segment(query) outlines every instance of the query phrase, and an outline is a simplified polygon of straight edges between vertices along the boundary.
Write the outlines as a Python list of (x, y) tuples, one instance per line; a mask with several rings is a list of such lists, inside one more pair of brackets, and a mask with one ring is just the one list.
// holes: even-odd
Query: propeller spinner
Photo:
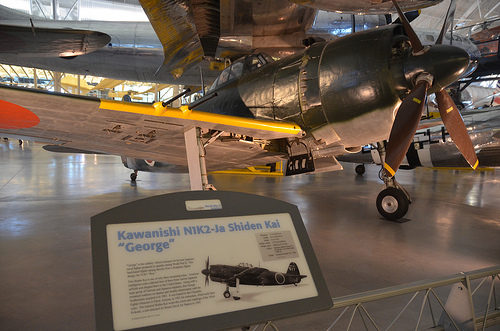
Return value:
[[(401, 164), (412, 141), (418, 126), (428, 93), (436, 93), (438, 106), (443, 122), (455, 143), (470, 165), (475, 169), (479, 165), (473, 146), (462, 118), (453, 101), (444, 88), (458, 79), (467, 68), (469, 63), (469, 54), (460, 48), (447, 45), (437, 45), (423, 47), (420, 41), (395, 0), (392, 1), (397, 10), (413, 49), (412, 56), (406, 65), (407, 78), (414, 82), (414, 87), (400, 105), (392, 127), (389, 139), (384, 166), (385, 172), (388, 178), (392, 178)], [(449, 19), (452, 19), (452, 15), (448, 15), (443, 26), (449, 25)]]

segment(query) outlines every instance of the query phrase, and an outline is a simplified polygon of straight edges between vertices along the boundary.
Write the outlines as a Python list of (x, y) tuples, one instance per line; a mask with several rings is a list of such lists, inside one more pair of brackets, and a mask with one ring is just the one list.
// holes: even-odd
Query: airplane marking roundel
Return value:
[(277, 283), (281, 285), (282, 284), (284, 284), (286, 279), (284, 275), (281, 273), (276, 273), (275, 275), (275, 279)]
[(29, 128), (35, 126), (39, 124), (40, 120), (37, 115), (25, 108), (7, 101), (0, 100), (0, 129), (18, 129)]

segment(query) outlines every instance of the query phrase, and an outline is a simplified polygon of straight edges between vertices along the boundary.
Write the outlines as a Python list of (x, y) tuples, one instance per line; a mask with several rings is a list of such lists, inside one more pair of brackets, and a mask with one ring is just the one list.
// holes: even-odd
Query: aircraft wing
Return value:
[[(155, 105), (104, 100), (88, 97), (67, 95), (0, 85), (0, 136), (34, 140), (61, 146), (109, 154), (120, 155), (182, 165), (187, 165), (184, 138), (184, 131), (194, 126), (208, 129), (234, 133), (268, 140), (302, 135), (302, 130), (294, 123), (257, 120), (188, 110), (187, 105), (180, 108), (163, 107), (160, 102)], [(218, 139), (206, 147), (206, 159), (207, 167), (210, 171), (245, 167), (279, 161), (284, 157), (284, 153), (265, 151), (259, 144), (237, 139)]]
[(97, 86), (93, 87), (98, 90), (101, 89), (111, 89), (125, 82), (124, 80), (118, 80), (106, 78), (100, 81), (100, 82)]

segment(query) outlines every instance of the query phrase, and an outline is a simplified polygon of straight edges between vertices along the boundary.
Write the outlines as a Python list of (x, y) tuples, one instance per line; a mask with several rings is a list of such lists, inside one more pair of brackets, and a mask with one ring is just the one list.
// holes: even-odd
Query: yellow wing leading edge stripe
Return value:
[(104, 109), (155, 116), (159, 116), (196, 121), (254, 129), (262, 130), (281, 133), (289, 135), (301, 135), (304, 131), (295, 123), (255, 119), (197, 111), (188, 109), (188, 106), (182, 106), (179, 108), (163, 107), (161, 101), (152, 105), (108, 100), (101, 100), (99, 108)]

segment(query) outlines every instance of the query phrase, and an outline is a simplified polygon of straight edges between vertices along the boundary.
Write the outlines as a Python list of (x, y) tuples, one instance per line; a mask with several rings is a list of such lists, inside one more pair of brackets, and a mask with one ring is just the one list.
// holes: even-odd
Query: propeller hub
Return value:
[(464, 49), (449, 45), (432, 45), (422, 54), (416, 56), (412, 55), (407, 58), (405, 65), (405, 75), (407, 80), (414, 84), (417, 77), (423, 73), (427, 73), (435, 77), (428, 92), (434, 93), (444, 88), (458, 79), (469, 66), (469, 55)]
[(203, 275), (208, 276), (210, 275), (210, 270), (209, 269), (205, 269), (201, 271)]

